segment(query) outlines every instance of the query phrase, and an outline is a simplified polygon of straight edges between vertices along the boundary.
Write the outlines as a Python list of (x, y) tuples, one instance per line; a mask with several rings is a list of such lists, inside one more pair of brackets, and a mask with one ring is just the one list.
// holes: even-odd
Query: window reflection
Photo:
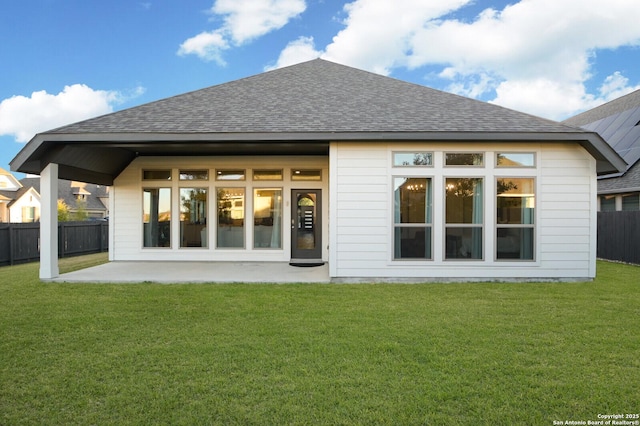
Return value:
[(143, 190), (143, 247), (170, 247), (171, 196), (171, 188), (150, 188)]
[(445, 184), (446, 199), (445, 206), (446, 229), (445, 242), (445, 259), (483, 259), (483, 178), (447, 178)]
[(431, 244), (432, 239), (431, 235), (432, 209), (431, 180), (427, 178), (418, 178), (396, 177), (394, 181), (394, 259), (431, 259), (432, 255)]
[(207, 189), (203, 188), (180, 188), (180, 235), (181, 247), (207, 247), (207, 230), (206, 226), (207, 220)]
[(282, 189), (254, 189), (254, 248), (282, 248)]
[(244, 206), (245, 188), (218, 188), (217, 193), (217, 209), (218, 213), (217, 238), (217, 247), (222, 248), (244, 248), (244, 220), (245, 214)]
[(497, 223), (496, 236), (496, 259), (501, 260), (509, 259), (534, 260), (534, 232), (535, 210), (535, 180), (531, 178), (515, 178), (499, 178), (496, 182), (496, 215)]

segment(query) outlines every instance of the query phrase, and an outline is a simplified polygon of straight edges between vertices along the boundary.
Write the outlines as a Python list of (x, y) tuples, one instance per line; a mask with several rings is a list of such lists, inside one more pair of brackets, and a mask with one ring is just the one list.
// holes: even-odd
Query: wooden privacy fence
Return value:
[[(58, 251), (59, 257), (64, 257), (108, 251), (108, 222), (100, 221), (83, 221), (81, 222), (60, 222), (58, 226), (58, 240), (59, 244)], [(35, 261), (39, 261), (40, 251), (40, 223), (0, 223), (0, 266), (10, 265)]]
[(636, 264), (640, 264), (640, 211), (611, 211), (611, 212), (598, 212), (597, 253), (597, 257), (604, 259)]

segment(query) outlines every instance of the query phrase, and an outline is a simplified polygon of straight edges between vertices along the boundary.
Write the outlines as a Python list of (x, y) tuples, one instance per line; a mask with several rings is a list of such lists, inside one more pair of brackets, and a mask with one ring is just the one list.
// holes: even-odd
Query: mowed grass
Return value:
[[(37, 281), (38, 263), (0, 268), (0, 424), (146, 425), (150, 424), (295, 425), (317, 424), (334, 425), (424, 425), (552, 425), (554, 420), (597, 420), (597, 414), (636, 413), (640, 410), (640, 267), (598, 262), (598, 278), (593, 282), (577, 283), (373, 285), (157, 285), (50, 284)], [(101, 256), (75, 259), (77, 263), (92, 264), (105, 260)], [(67, 259), (62, 270), (74, 269), (74, 260)]]

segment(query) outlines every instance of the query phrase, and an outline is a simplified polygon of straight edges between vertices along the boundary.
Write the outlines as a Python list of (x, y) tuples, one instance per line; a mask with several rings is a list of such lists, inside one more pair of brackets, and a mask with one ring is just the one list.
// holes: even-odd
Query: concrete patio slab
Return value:
[(60, 276), (49, 281), (56, 282), (115, 283), (139, 283), (143, 282), (166, 283), (330, 283), (328, 264), (310, 267), (296, 267), (283, 262), (156, 262), (116, 261), (85, 269), (60, 275)]

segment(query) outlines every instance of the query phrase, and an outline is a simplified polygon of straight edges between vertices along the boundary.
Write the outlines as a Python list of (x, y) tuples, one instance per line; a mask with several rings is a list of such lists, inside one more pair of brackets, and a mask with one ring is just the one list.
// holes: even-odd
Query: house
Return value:
[(565, 124), (581, 127), (586, 130), (597, 132), (625, 160), (628, 165), (625, 171), (603, 175), (598, 178), (598, 211), (636, 211), (640, 209), (640, 89), (631, 93), (564, 121)]
[[(0, 192), (0, 222), (24, 223), (29, 222), (38, 222), (40, 218), (41, 203), (40, 190), (40, 177), (27, 177), (18, 181), (12, 174), (0, 168)], [(86, 217), (90, 219), (103, 219), (108, 216), (108, 206), (109, 188), (103, 185), (98, 185), (60, 179), (57, 186), (58, 190), (56, 200), (65, 203), (71, 216), (82, 210), (86, 213)]]
[[(71, 217), (72, 217), (82, 210), (88, 219), (105, 219), (108, 215), (108, 209), (109, 187), (104, 185), (95, 184), (69, 180), (59, 179), (58, 184), (58, 188), (57, 201), (64, 203)], [(40, 200), (40, 177), (36, 176), (34, 177), (27, 177), (20, 180), (23, 188), (29, 188), (38, 195), (37, 199)], [(39, 203), (36, 209), (40, 210)]]
[(9, 204), (13, 202), (16, 198), (16, 194), (22, 187), (19, 181), (9, 172), (2, 168), (0, 168), (0, 223), (10, 222), (10, 215)]
[(10, 163), (13, 170), (42, 174), (42, 280), (58, 276), (53, 196), (59, 177), (111, 186), (109, 254), (110, 261), (257, 261), (312, 265), (327, 262), (332, 281), (487, 280), (581, 280), (595, 277), (596, 243), (596, 175), (623, 172), (627, 165), (597, 133), (318, 59), (76, 123), (36, 135)]

